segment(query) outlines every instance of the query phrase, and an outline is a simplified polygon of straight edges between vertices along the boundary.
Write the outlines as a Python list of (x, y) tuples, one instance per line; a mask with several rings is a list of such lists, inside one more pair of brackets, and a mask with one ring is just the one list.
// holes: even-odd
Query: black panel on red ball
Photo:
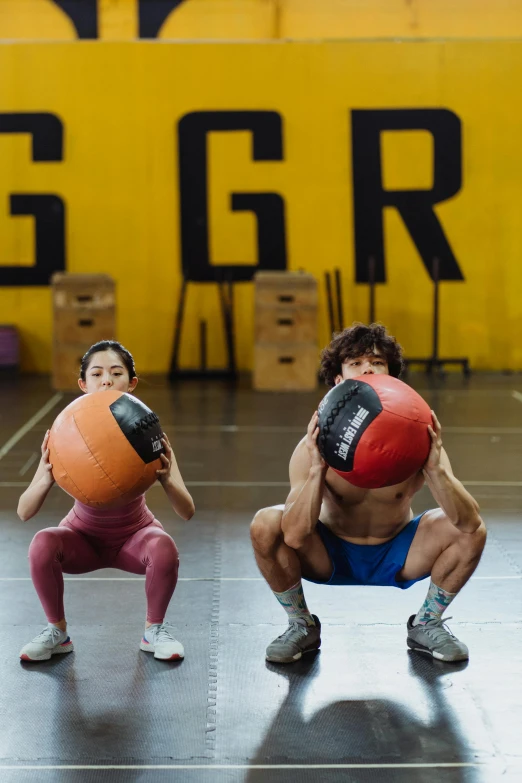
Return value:
[(432, 423), (431, 412), (426, 402), (408, 385), (392, 376), (381, 374), (371, 374), (343, 381), (328, 392), (319, 405), (319, 449), (328, 466), (355, 486), (366, 488), (377, 488), (401, 483), (420, 470), (426, 461), (430, 448), (430, 439), (427, 427)]

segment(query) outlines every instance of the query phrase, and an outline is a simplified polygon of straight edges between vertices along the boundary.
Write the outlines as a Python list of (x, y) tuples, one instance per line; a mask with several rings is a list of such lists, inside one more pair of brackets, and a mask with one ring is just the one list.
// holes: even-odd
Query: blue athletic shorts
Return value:
[(426, 578), (431, 574), (407, 581), (397, 581), (396, 576), (403, 566), (423, 513), (409, 522), (398, 535), (386, 543), (374, 545), (361, 545), (348, 542), (335, 535), (322, 523), (318, 521), (316, 528), (330, 556), (333, 566), (333, 573), (329, 580), (323, 581), (302, 577), (318, 584), (339, 585), (360, 585), (391, 586), (406, 589), (416, 582)]

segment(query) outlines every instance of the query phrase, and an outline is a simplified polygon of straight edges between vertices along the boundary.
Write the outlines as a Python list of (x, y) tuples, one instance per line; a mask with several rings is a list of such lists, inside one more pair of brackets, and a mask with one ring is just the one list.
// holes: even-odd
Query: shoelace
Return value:
[(452, 617), (449, 617), (444, 620), (441, 619), (436, 621), (432, 620), (425, 624), (424, 628), (427, 634), (436, 641), (439, 641), (441, 635), (449, 635), (452, 639), (456, 639), (456, 638), (445, 624), (448, 621), (452, 619)]
[(168, 628), (174, 627), (167, 623), (163, 623), (158, 629), (155, 635), (155, 642), (176, 641), (174, 637)]
[(48, 627), (44, 629), (34, 638), (34, 642), (42, 640), (47, 640), (51, 639), (52, 643), (55, 644), (63, 633), (57, 628), (53, 626), (54, 627)]
[(299, 623), (295, 621), (290, 623), (288, 627), (277, 639), (283, 639), (289, 637), (293, 633), (297, 633), (299, 637), (306, 635), (307, 629), (308, 631), (308, 626), (304, 626)]

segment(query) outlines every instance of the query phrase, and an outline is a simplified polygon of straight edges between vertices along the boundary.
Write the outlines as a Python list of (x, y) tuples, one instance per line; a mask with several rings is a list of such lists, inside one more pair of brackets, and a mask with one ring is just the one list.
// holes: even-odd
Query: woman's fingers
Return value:
[(164, 467), (160, 469), (156, 470), (156, 475), (165, 475), (170, 471), (170, 467), (171, 465), (170, 461), (166, 456), (165, 454), (161, 454), (160, 457)]
[(41, 453), (44, 454), (47, 448), (49, 437), (49, 430), (48, 430), (45, 435), (41, 446)]

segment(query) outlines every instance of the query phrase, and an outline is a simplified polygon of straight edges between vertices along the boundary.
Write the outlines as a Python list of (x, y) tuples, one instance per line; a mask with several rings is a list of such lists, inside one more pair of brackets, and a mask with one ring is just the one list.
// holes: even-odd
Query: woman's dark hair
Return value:
[(321, 353), (320, 375), (327, 385), (334, 387), (336, 376), (342, 374), (342, 365), (345, 360), (374, 354), (376, 348), (383, 355), (387, 362), (390, 375), (399, 379), (404, 366), (401, 347), (394, 337), (388, 334), (385, 327), (381, 324), (374, 323), (368, 326), (361, 323), (354, 323), (352, 326), (335, 335), (330, 343)]
[(118, 342), (113, 340), (104, 340), (96, 343), (89, 348), (82, 358), (80, 370), (80, 377), (84, 382), (86, 379), (86, 373), (92, 356), (96, 353), (111, 350), (118, 354), (128, 372), (130, 380), (136, 376), (136, 372), (133, 358), (130, 352)]

